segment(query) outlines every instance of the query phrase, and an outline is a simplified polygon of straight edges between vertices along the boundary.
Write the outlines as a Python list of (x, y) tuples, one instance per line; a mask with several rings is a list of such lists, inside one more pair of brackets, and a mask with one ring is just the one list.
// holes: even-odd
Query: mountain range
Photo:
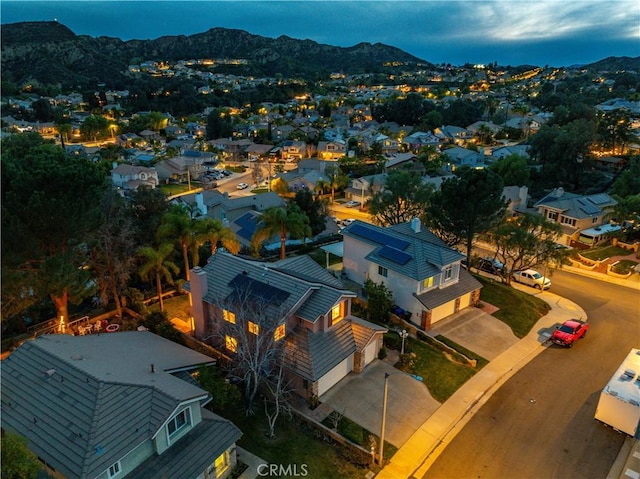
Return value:
[(247, 59), (249, 65), (240, 73), (272, 77), (280, 72), (283, 76), (310, 79), (325, 77), (332, 72), (357, 73), (373, 73), (385, 71), (384, 64), (389, 62), (409, 64), (427, 63), (397, 48), (382, 44), (363, 43), (347, 48), (325, 45), (309, 40), (297, 40), (283, 35), (274, 39), (251, 34), (243, 30), (212, 28), (206, 32), (187, 36), (165, 36), (152, 40), (135, 40), (123, 41), (117, 38), (76, 35), (67, 27), (57, 22), (22, 22), (2, 25), (1, 38), (2, 57), (1, 62), (4, 79), (17, 84), (35, 80), (45, 84), (75, 85), (119, 80), (130, 64), (147, 60), (168, 61), (208, 58)]

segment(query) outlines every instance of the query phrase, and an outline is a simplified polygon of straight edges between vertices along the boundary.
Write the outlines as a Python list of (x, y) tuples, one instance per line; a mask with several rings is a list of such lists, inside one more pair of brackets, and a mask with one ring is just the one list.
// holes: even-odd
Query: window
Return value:
[(220, 477), (227, 469), (229, 466), (230, 461), (229, 460), (229, 454), (228, 450), (222, 453), (218, 458), (217, 457), (214, 464), (216, 472), (216, 477)]
[(171, 419), (167, 426), (169, 434), (170, 439), (181, 430), (190, 423), (189, 414), (189, 409), (184, 409)]
[(286, 332), (286, 328), (285, 324), (280, 324), (276, 329), (274, 333), (274, 340), (277, 341), (285, 337)]
[(548, 219), (552, 221), (556, 221), (558, 217), (558, 212), (552, 211), (548, 211), (548, 216), (547, 214)]
[(429, 278), (424, 279), (422, 283), (422, 287), (423, 289), (427, 289), (433, 286), (434, 279), (433, 277), (429, 277)]
[(453, 275), (453, 267), (451, 266), (447, 266), (444, 270), (443, 274), (444, 280), (445, 281), (447, 281), (451, 279)]
[(226, 349), (232, 352), (237, 352), (237, 339), (231, 336), (227, 335), (225, 337), (225, 343)]
[(333, 307), (331, 311), (331, 325), (337, 324), (339, 321), (343, 319), (344, 315), (343, 303), (341, 302)]
[(249, 332), (255, 335), (258, 335), (259, 333), (259, 325), (250, 321), (247, 321), (248, 325), (248, 328)]
[(235, 314), (227, 310), (223, 310), (223, 314), (224, 320), (230, 323), (234, 324), (236, 323), (236, 319)]
[(384, 277), (386, 277), (388, 276), (388, 272), (387, 268), (381, 267), (383, 266), (378, 266), (378, 274)]
[(563, 224), (569, 225), (571, 226), (575, 226), (576, 220), (573, 218), (569, 218), (565, 216), (561, 216), (561, 218), (560, 222)]
[(599, 220), (599, 218), (597, 217), (593, 217), (592, 220), (592, 224), (594, 224), (598, 222)]
[(120, 463), (119, 461), (110, 466), (108, 470), (108, 476), (110, 479), (115, 477), (120, 474), (121, 470)]

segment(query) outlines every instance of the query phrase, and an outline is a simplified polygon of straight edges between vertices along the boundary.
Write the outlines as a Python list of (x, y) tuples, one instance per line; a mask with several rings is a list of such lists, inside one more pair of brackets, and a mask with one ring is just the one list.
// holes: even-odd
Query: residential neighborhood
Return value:
[[(560, 444), (572, 427), (607, 451), (593, 458), (581, 450), (570, 467), (589, 467), (621, 478), (638, 440), (594, 421), (590, 394), (638, 341), (637, 295), (640, 290), (640, 73), (606, 67), (535, 68), (492, 65), (416, 65), (394, 74), (333, 72), (320, 80), (242, 74), (251, 61), (245, 58), (134, 59), (125, 71), (129, 84), (101, 82), (81, 91), (31, 83), (11, 85), (2, 93), (3, 245), (2, 328), (2, 447), (15, 447), (35, 474), (23, 477), (252, 479), (275, 466), (273, 477), (305, 476), (357, 478), (458, 477), (446, 454), (456, 454), (455, 434), (483, 444), (480, 425), (466, 426), (477, 415), (500, 430), (508, 422), (524, 437), (539, 427)], [(537, 408), (519, 420), (500, 421), (498, 397), (515, 394), (516, 385), (540, 383), (539, 395), (527, 389), (524, 407)], [(570, 353), (551, 341), (552, 334), (568, 321), (590, 322)], [(558, 473), (541, 464), (529, 476)], [(563, 389), (576, 392), (556, 411)], [(563, 378), (532, 377), (552, 370)], [(586, 379), (594, 361), (603, 363)]]

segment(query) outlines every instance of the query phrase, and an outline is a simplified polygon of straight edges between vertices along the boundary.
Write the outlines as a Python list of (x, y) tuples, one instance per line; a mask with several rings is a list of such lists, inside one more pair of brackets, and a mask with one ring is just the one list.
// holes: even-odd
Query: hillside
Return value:
[(1, 63), (4, 79), (17, 83), (36, 80), (41, 83), (67, 86), (80, 84), (93, 85), (98, 82), (116, 83), (124, 78), (123, 74), (133, 61), (194, 59), (201, 58), (241, 58), (249, 61), (243, 72), (254, 75), (271, 76), (279, 73), (285, 76), (296, 76), (308, 79), (324, 78), (329, 72), (340, 71), (345, 73), (382, 72), (384, 62), (397, 62), (413, 64), (425, 62), (397, 48), (381, 44), (362, 43), (348, 48), (325, 45), (309, 40), (298, 40), (285, 36), (275, 39), (263, 37), (240, 30), (213, 28), (206, 32), (188, 36), (166, 36), (151, 40), (131, 40), (126, 42), (116, 38), (79, 36), (58, 22), (22, 22), (2, 25), (1, 40), (2, 58)]

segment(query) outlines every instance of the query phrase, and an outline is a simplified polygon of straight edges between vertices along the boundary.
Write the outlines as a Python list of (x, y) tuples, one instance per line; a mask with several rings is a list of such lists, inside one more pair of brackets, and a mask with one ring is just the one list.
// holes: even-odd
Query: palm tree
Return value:
[(161, 311), (164, 311), (164, 307), (162, 295), (162, 281), (163, 276), (168, 283), (173, 284), (173, 280), (172, 273), (177, 274), (179, 271), (179, 267), (168, 258), (173, 252), (173, 245), (169, 243), (163, 243), (156, 249), (152, 247), (144, 247), (139, 250), (139, 255), (145, 260), (140, 268), (139, 273), (142, 279), (151, 282), (155, 279), (157, 291), (159, 299)]
[(325, 192), (329, 187), (329, 182), (323, 179), (319, 179), (316, 183), (314, 187), (314, 191), (316, 194), (323, 195)]
[(300, 209), (297, 205), (291, 204), (287, 208), (273, 207), (265, 210), (252, 239), (254, 249), (257, 253), (262, 242), (267, 239), (275, 235), (280, 235), (280, 259), (286, 258), (286, 243), (287, 235), (296, 238), (301, 238), (304, 240), (307, 236), (311, 236), (311, 230), (309, 224), (309, 219)]
[(240, 244), (232, 230), (224, 225), (218, 220), (208, 218), (196, 222), (193, 229), (193, 241), (191, 242), (192, 252), (192, 258), (194, 266), (199, 264), (199, 255), (198, 248), (208, 241), (211, 245), (211, 255), (216, 253), (218, 242), (221, 242), (223, 247), (235, 255), (240, 251)]
[(189, 249), (191, 248), (194, 240), (194, 228), (196, 220), (192, 219), (187, 209), (181, 205), (173, 205), (169, 211), (163, 216), (162, 221), (157, 233), (158, 239), (162, 240), (166, 239), (175, 240), (180, 246), (182, 252), (184, 264), (186, 281), (190, 281), (190, 268), (188, 254)]
[(331, 189), (331, 202), (333, 205), (334, 199), (334, 194), (336, 189), (345, 187), (348, 183), (348, 176), (344, 175), (342, 171), (339, 167), (335, 166), (329, 166), (326, 170), (326, 174), (328, 177), (328, 182)]

